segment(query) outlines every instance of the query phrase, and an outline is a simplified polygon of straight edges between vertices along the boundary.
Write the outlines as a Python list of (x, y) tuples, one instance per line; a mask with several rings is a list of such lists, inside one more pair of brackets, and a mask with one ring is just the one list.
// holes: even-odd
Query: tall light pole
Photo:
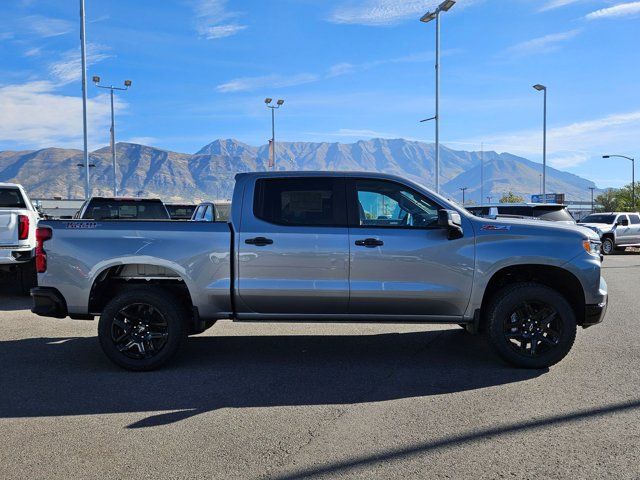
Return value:
[(108, 86), (99, 84), (100, 80), (100, 76), (93, 76), (92, 79), (97, 88), (110, 89), (111, 118), (111, 122), (110, 137), (112, 158), (113, 174), (113, 193), (114, 197), (117, 197), (117, 173), (116, 154), (115, 131), (114, 102), (114, 90), (125, 91), (131, 86), (132, 82), (129, 80), (124, 80), (124, 87), (115, 87), (112, 85)]
[(82, 86), (83, 121), (83, 145), (85, 174), (85, 199), (89, 198), (91, 193), (90, 186), (88, 143), (87, 126), (87, 91), (86, 68), (85, 22), (85, 9), (84, 0), (80, 0), (80, 30), (81, 52)]
[(546, 203), (546, 144), (547, 136), (546, 132), (547, 116), (547, 87), (541, 84), (537, 84), (532, 87), (538, 91), (544, 91), (543, 123), (543, 161), (542, 184), (542, 195), (543, 203)]
[(603, 158), (607, 159), (608, 158), (614, 158), (612, 157), (623, 158), (629, 160), (632, 162), (632, 209), (635, 210), (636, 203), (635, 198), (635, 160), (634, 158), (622, 155), (603, 155)]
[(594, 193), (595, 187), (588, 187), (591, 192), (591, 213), (594, 213), (595, 209), (594, 202)]
[(465, 204), (465, 191), (469, 188), (467, 187), (459, 187), (459, 188), (462, 192), (462, 206), (466, 205)]
[(276, 167), (276, 154), (275, 131), (275, 110), (280, 108), (284, 104), (284, 100), (281, 99), (277, 100), (276, 105), (271, 105), (273, 99), (268, 97), (264, 101), (267, 107), (271, 110), (272, 124), (271, 155), (272, 153), (272, 166), (275, 171)]
[(431, 120), (435, 120), (435, 189), (438, 194), (440, 190), (439, 167), (439, 122), (440, 118), (439, 111), (440, 55), (440, 13), (450, 10), (455, 4), (455, 0), (444, 0), (434, 11), (425, 13), (420, 19), (421, 22), (427, 23), (435, 19), (436, 23), (436, 41), (435, 78), (435, 116), (421, 121), (424, 122)]

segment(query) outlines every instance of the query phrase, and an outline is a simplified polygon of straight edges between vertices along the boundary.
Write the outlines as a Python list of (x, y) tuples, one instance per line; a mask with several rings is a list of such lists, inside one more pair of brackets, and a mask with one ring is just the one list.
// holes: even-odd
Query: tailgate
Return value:
[(18, 245), (18, 214), (11, 212), (2, 212), (0, 209), (0, 246), (13, 246)]

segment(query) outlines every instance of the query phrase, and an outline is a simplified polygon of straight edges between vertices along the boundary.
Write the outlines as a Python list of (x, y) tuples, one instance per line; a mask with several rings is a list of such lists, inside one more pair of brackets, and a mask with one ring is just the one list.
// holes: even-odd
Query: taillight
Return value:
[(45, 251), (43, 247), (44, 246), (44, 242), (52, 238), (52, 230), (47, 227), (38, 227), (36, 230), (36, 242), (35, 257), (36, 269), (38, 273), (42, 273), (46, 272), (47, 266), (47, 256)]
[(29, 236), (29, 225), (30, 227), (29, 217), (25, 215), (18, 215), (18, 240), (27, 240)]

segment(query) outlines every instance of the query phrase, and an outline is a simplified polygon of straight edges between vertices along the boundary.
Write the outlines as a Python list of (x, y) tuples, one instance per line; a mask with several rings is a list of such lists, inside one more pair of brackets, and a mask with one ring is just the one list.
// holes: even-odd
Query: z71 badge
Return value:
[(483, 231), (509, 231), (511, 227), (510, 225), (485, 225), (481, 227), (482, 232)]
[(93, 229), (97, 227), (97, 222), (67, 222), (66, 224), (66, 228), (69, 229)]

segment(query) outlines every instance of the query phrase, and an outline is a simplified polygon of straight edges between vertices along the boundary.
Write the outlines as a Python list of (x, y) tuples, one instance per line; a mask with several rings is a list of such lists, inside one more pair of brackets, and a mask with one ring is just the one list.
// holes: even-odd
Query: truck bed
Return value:
[[(163, 278), (184, 281), (191, 295), (193, 304), (203, 317), (222, 318), (231, 315), (231, 229), (229, 224), (222, 222), (195, 222), (122, 220), (112, 221), (74, 220), (42, 220), (39, 225), (52, 228), (52, 238), (46, 242), (45, 249), (48, 259), (48, 270), (39, 277), (39, 286), (56, 288), (66, 300), (66, 307), (69, 314), (85, 314), (90, 294), (86, 282), (94, 283), (109, 272), (118, 271), (125, 281), (142, 281)], [(130, 265), (125, 268), (117, 268), (124, 265)]]

